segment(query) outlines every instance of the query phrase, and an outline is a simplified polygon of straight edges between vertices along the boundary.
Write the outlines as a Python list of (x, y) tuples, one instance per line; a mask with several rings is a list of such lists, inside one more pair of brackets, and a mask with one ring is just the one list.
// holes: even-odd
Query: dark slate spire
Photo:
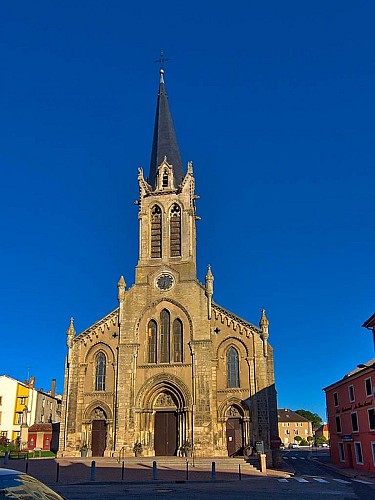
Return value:
[(160, 81), (155, 120), (154, 132), (151, 159), (148, 182), (154, 188), (157, 169), (166, 157), (168, 163), (173, 165), (174, 178), (176, 187), (182, 182), (184, 175), (182, 163), (168, 102), (164, 81), (164, 70), (160, 68)]

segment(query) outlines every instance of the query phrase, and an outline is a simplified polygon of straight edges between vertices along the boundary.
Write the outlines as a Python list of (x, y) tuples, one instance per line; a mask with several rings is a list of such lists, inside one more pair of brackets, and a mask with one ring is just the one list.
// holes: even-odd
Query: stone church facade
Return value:
[(196, 457), (231, 456), (241, 454), (258, 441), (263, 441), (269, 464), (272, 460), (272, 441), (277, 441), (277, 411), (274, 372), (273, 351), (268, 342), (268, 320), (263, 309), (258, 327), (216, 304), (213, 299), (214, 277), (209, 265), (204, 285), (198, 280), (196, 272), (196, 229), (195, 184), (192, 162), (184, 173), (164, 85), (164, 74), (161, 70), (149, 177), (145, 178), (141, 168), (138, 173), (139, 193), (139, 258), (135, 273), (135, 283), (128, 288), (122, 276), (118, 283), (118, 307), (77, 336), (72, 318), (67, 333), (67, 353), (59, 456), (77, 456), (86, 445), (90, 456), (134, 456), (134, 443), (141, 443), (143, 456), (178, 455), (191, 448)]

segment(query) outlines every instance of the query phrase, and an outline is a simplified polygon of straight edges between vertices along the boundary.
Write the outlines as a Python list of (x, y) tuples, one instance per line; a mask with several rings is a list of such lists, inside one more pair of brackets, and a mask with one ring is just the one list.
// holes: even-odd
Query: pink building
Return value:
[(331, 459), (333, 463), (342, 467), (375, 472), (375, 401), (374, 397), (375, 383), (375, 358), (366, 363), (358, 365), (356, 369), (345, 375), (343, 379), (325, 388), (328, 420), (330, 436)]

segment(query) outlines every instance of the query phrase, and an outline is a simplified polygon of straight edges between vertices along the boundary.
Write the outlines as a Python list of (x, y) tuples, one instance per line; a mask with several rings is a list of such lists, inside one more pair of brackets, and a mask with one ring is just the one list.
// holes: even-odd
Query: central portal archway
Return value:
[(155, 455), (160, 456), (169, 456), (177, 454), (179, 445), (178, 440), (179, 428), (179, 424), (177, 416), (177, 412), (178, 402), (173, 394), (167, 390), (162, 391), (164, 392), (159, 393), (154, 402), (154, 408), (155, 412), (154, 417), (154, 447)]
[(168, 456), (179, 455), (183, 453), (188, 442), (193, 443), (192, 428), (192, 399), (190, 391), (180, 379), (172, 375), (160, 374), (147, 381), (138, 394), (137, 400), (140, 409), (137, 415), (136, 431), (142, 442), (145, 455)]

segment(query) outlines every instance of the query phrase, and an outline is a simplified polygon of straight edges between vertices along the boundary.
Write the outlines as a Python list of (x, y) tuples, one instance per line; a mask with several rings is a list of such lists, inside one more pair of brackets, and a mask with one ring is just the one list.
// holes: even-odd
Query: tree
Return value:
[(313, 423), (312, 424), (313, 429), (315, 429), (319, 428), (322, 424), (322, 420), (320, 416), (318, 414), (310, 412), (310, 411), (302, 409), (298, 409), (300, 410), (296, 410), (296, 413), (300, 415)]
[(316, 445), (319, 446), (323, 444), (323, 443), (327, 443), (327, 440), (325, 436), (318, 436), (316, 439)]
[(302, 442), (302, 440), (301, 436), (298, 435), (294, 437), (294, 440), (299, 443), (301, 440)]

